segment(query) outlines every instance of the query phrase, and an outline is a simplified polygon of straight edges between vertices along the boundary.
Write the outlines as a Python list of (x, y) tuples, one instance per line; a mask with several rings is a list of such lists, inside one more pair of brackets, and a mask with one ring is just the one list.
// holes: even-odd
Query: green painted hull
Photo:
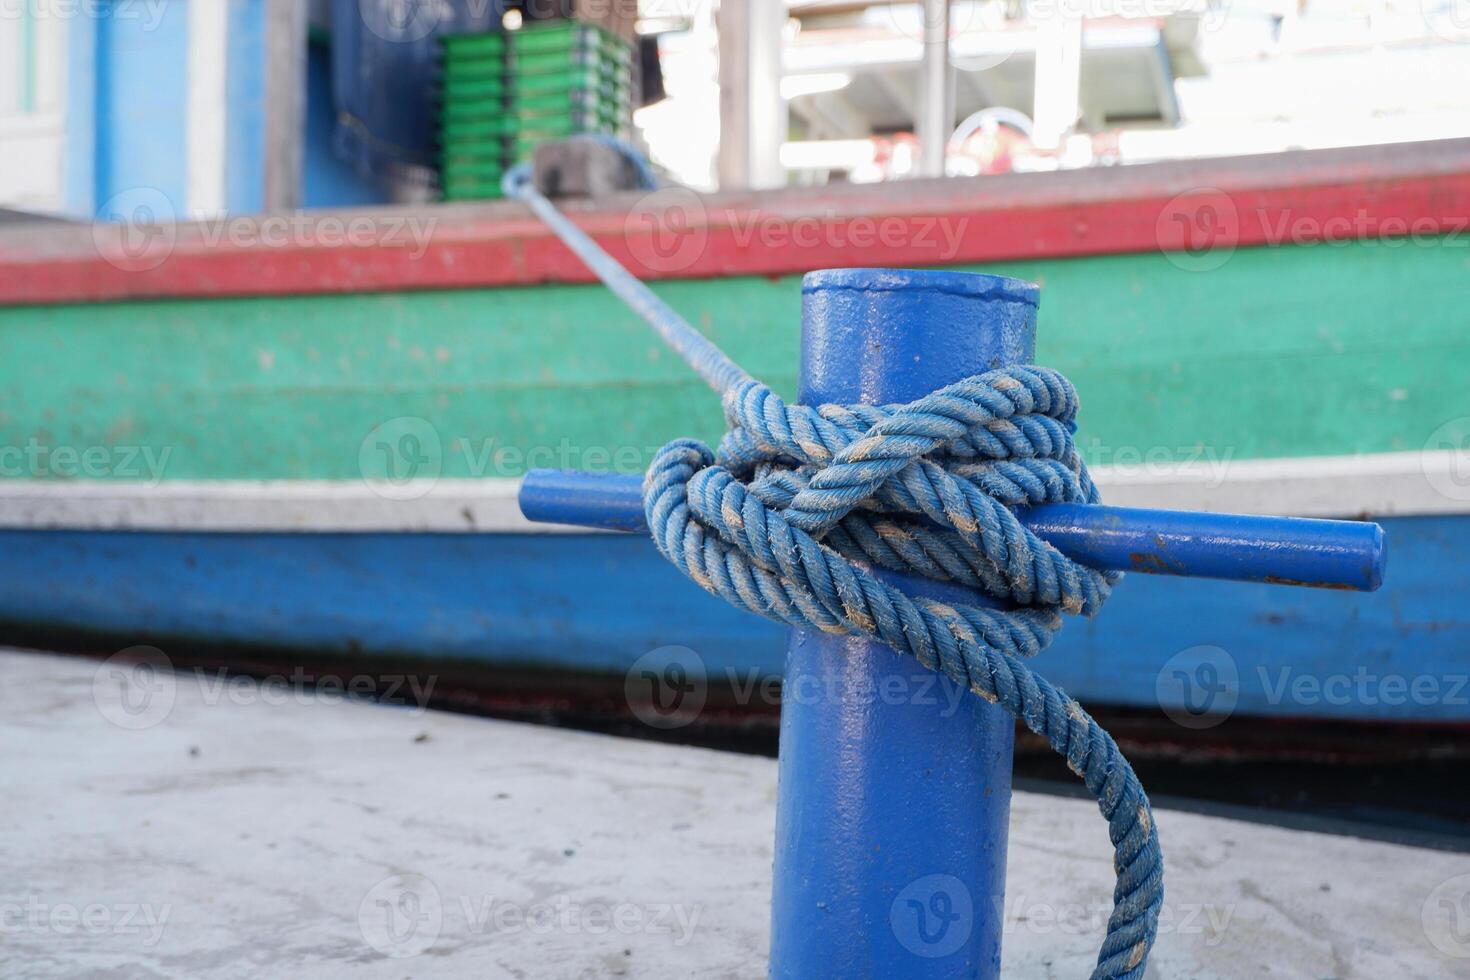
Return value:
[[(440, 473), (446, 477), (514, 476), (535, 465), (640, 470), (654, 446), (680, 435), (716, 440), (723, 426), (717, 399), (601, 286), (548, 286), (535, 288), (0, 308), (0, 447), (43, 447), (46, 453), (9, 454), (0, 470), (7, 479), (61, 476), (139, 480), (139, 460), (124, 468), (121, 448), (149, 448), (164, 480), (358, 479), (362, 474), (365, 436), (386, 421), (405, 416), (427, 420), (440, 439)], [(1084, 397), (1079, 444), (1094, 464), (1333, 455), (1418, 450), (1444, 422), (1470, 413), (1470, 249), (1462, 236), (1434, 242), (1242, 249), (1211, 272), (1190, 272), (1155, 253), (963, 267), (1032, 279), (1043, 285), (1039, 359), (1069, 374)], [(798, 276), (659, 282), (653, 288), (756, 375), (794, 395), (800, 297)], [(107, 461), (73, 474), (63, 448), (107, 450)]]

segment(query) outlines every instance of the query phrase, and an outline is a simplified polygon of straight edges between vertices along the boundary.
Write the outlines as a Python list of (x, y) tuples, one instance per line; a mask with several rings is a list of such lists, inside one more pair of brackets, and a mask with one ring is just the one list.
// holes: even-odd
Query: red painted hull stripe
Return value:
[[(931, 266), (1186, 249), (1179, 261), (1201, 269), (1234, 248), (1369, 238), (1455, 234), (1470, 237), (1470, 139), (1442, 142), (1045, 174), (703, 197), (671, 190), (570, 209), (582, 227), (637, 275), (648, 280), (789, 274), (837, 266)], [(164, 226), (120, 237), (120, 226), (60, 226), (0, 233), (0, 305), (102, 302), (145, 298), (292, 295), (594, 282), (585, 268), (518, 204), (498, 204), (311, 214), (306, 216)]]

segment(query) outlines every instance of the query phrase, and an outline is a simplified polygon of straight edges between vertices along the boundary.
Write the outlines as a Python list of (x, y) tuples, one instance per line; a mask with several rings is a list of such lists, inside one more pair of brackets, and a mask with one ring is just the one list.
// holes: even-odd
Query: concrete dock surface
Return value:
[[(776, 778), (775, 760), (426, 710), (365, 703), (339, 691), (18, 651), (0, 651), (0, 742), (5, 749), (0, 835), (0, 973), (7, 977), (212, 978), (760, 977), (765, 976)], [(1148, 976), (1164, 978), (1443, 978), (1470, 975), (1470, 856), (1158, 809), (1167, 873), (1167, 901)], [(1082, 978), (1090, 972), (1109, 909), (1113, 873), (1105, 825), (1091, 801), (1020, 792), (1014, 796), (1004, 928), (1005, 977)], [(973, 915), (992, 914), (989, 899), (973, 901)], [(951, 888), (941, 874), (915, 888)]]

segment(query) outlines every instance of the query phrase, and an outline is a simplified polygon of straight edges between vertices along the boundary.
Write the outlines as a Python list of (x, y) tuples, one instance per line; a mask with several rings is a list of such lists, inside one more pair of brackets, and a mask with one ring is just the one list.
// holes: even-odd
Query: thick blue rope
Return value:
[[(677, 439), (658, 452), (644, 481), (644, 508), (657, 548), (690, 579), (734, 605), (796, 628), (864, 636), (888, 644), (1010, 712), (1060, 753), (1094, 796), (1110, 827), (1116, 877), (1113, 909), (1092, 978), (1142, 978), (1163, 902), (1163, 868), (1155, 821), (1146, 794), (1115, 742), (1081, 706), (1021, 662), (1046, 647), (1061, 626), (1061, 613), (1092, 615), (1101, 607), (1117, 577), (1071, 561), (1019, 524), (1011, 507), (1056, 502), (1098, 502), (1097, 492), (1073, 444), (1077, 396), (1063, 375), (1045, 368), (1021, 366), (978, 374), (906, 405), (792, 406), (744, 371), (597, 246), (520, 176), (506, 185), (510, 195), (526, 201), (582, 260), (722, 396), (729, 429), (715, 454), (697, 440)], [(869, 565), (969, 586), (1008, 606), (1002, 609), (916, 598), (879, 579)]]

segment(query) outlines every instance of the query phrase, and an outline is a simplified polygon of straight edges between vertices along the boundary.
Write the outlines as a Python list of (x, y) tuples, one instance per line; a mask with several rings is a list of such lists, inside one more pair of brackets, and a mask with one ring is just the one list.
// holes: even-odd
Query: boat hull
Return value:
[[(122, 255), (91, 227), (0, 235), (0, 534), (15, 560), (0, 582), (0, 635), (112, 649), (149, 642), (182, 656), (217, 647), (233, 665), (273, 651), (302, 663), (415, 661), (431, 672), (462, 666), (503, 687), (518, 670), (550, 678), (621, 678), (648, 651), (675, 644), (742, 689), (781, 673), (779, 628), (740, 615), (681, 579), (640, 539), (532, 531), (514, 508), (515, 481), (534, 466), (638, 473), (671, 437), (718, 440), (726, 427), (718, 399), (522, 205), (508, 203), (304, 216), (306, 239), (283, 248), (261, 235), (215, 237), (209, 223), (170, 225), (157, 253)], [(937, 267), (1026, 278), (1042, 285), (1038, 360), (1065, 372), (1083, 396), (1077, 441), (1109, 504), (1293, 516), (1385, 518), (1392, 550), (1385, 589), (1372, 595), (1131, 577), (1096, 622), (1071, 622), (1038, 666), (1086, 702), (1160, 707), (1189, 726), (1228, 712), (1424, 722), (1466, 720), (1465, 536), (1470, 514), (1470, 337), (1464, 313), (1470, 140), (1036, 174), (712, 195), (673, 203), (661, 196), (566, 204), (578, 224), (732, 357), (787, 398), (796, 395), (802, 272), (833, 267)], [(370, 243), (343, 245), (327, 233), (347, 220), (375, 230)], [(405, 226), (424, 230), (421, 250), (402, 247)]]
[[(27, 556), (0, 571), (0, 619), (10, 632), (119, 649), (149, 643), (174, 656), (221, 647), (349, 659), (363, 667), (387, 660), (453, 665), (486, 681), (519, 669), (619, 679), (650, 651), (674, 645), (715, 684), (751, 698), (783, 670), (782, 628), (735, 610), (686, 581), (642, 538), (604, 534), (460, 533), (259, 533), (27, 530), (0, 533), (7, 554)], [(1465, 641), (1470, 632), (1462, 557), (1470, 548), (1470, 516), (1385, 518), (1393, 570), (1382, 590), (1372, 594), (1129, 575), (1095, 621), (1070, 620), (1055, 643), (1036, 660), (1038, 669), (1084, 703), (1161, 709), (1184, 724), (1204, 726), (1231, 714), (1354, 720), (1462, 723), (1470, 720)]]

